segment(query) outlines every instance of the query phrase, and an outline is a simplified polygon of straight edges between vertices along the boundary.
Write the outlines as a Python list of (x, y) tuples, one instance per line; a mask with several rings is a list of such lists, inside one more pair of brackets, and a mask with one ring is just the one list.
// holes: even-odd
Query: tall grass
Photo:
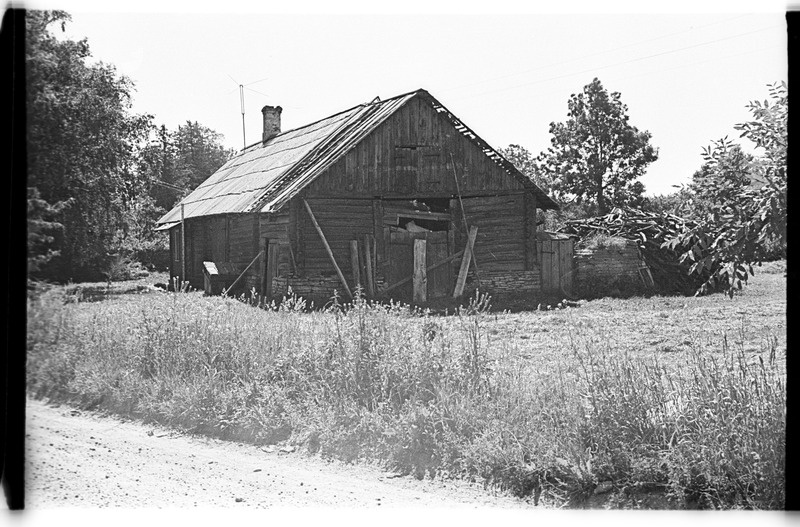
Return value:
[(302, 299), (291, 297), (266, 309), (254, 309), (234, 300), (187, 294), (131, 295), (121, 300), (91, 303), (74, 302), (55, 290), (28, 300), (28, 385), (30, 394), (131, 415), (196, 432), (261, 444), (287, 441), (324, 456), (347, 460), (377, 460), (402, 473), (478, 480), (557, 505), (582, 506), (596, 504), (595, 490), (600, 482), (614, 490), (606, 505), (636, 506), (637, 495), (658, 494), (668, 506), (680, 508), (782, 508), (784, 472), (785, 383), (775, 358), (775, 341), (766, 342), (762, 355), (748, 355), (743, 348), (714, 350), (694, 349), (680, 367), (661, 364), (656, 356), (644, 359), (616, 353), (611, 345), (576, 339), (565, 343), (563, 360), (547, 367), (525, 359), (515, 345), (492, 341), (489, 299), (481, 295), (449, 317), (437, 317), (401, 304), (377, 305), (359, 298), (345, 306), (334, 300), (325, 310), (308, 312)]

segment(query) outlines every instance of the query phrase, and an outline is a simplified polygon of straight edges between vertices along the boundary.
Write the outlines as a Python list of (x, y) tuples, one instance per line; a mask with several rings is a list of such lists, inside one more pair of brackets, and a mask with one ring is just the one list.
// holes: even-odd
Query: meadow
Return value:
[(379, 305), (360, 299), (348, 304), (332, 302), (325, 309), (310, 311), (302, 299), (291, 297), (276, 305), (257, 307), (236, 299), (138, 289), (89, 301), (76, 288), (54, 287), (31, 292), (28, 301), (27, 376), (29, 395), (163, 424), (186, 431), (257, 444), (291, 444), (312, 455), (355, 462), (377, 463), (400, 473), (417, 477), (462, 478), (495, 485), (547, 507), (779, 509), (784, 506), (786, 395), (786, 262), (766, 263), (737, 296), (601, 298), (564, 309), (509, 313), (491, 308), (491, 298), (478, 295), (453, 313), (441, 316), (400, 304)]

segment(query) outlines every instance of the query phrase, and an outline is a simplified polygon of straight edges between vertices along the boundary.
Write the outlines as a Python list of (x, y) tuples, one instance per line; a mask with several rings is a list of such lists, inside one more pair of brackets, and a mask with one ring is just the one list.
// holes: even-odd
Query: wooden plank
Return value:
[[(433, 272), (428, 273), (428, 299), (445, 297), (449, 295), (450, 284), (452, 283), (450, 270), (450, 266), (443, 266)], [(447, 258), (451, 251), (448, 250), (448, 238), (446, 232), (437, 232), (433, 233), (428, 233), (427, 258), (428, 264), (433, 263)]]
[(540, 266), (540, 271), (542, 290), (545, 292), (549, 290), (550, 285), (548, 277), (550, 268), (547, 251), (548, 251), (547, 245), (549, 242), (545, 239), (540, 240), (538, 245)]
[(375, 291), (374, 286), (373, 263), (373, 255), (371, 239), (371, 235), (365, 233), (364, 238), (365, 262), (365, 273), (366, 277), (365, 281), (366, 283), (367, 293), (370, 298), (374, 297)]
[(553, 289), (559, 293), (561, 288), (560, 273), (560, 243), (556, 240), (551, 242), (553, 250), (552, 259), (551, 258), (552, 271)]
[(553, 252), (552, 241), (548, 240), (542, 240), (542, 254), (543, 258), (542, 269), (543, 275), (542, 279), (546, 291), (552, 291), (553, 287), (552, 268), (552, 260)]
[(414, 239), (414, 263), (413, 286), (413, 301), (416, 303), (425, 303), (427, 300), (427, 284), (426, 257), (427, 241), (423, 239)]
[(231, 285), (227, 288), (226, 293), (227, 297), (228, 292), (232, 290), (233, 288), (250, 268), (255, 262), (255, 261), (263, 255), (263, 251), (260, 251), (256, 256), (244, 270)]
[(350, 245), (351, 267), (354, 286), (355, 288), (359, 288), (361, 286), (360, 269), (360, 262), (359, 255), (358, 240), (351, 240)]
[(376, 257), (376, 266), (384, 260), (385, 255), (383, 231), (383, 204), (381, 200), (376, 199), (372, 201), (373, 211), (373, 233), (375, 237), (374, 246)]
[(273, 279), (277, 276), (278, 258), (278, 244), (274, 242), (270, 241), (267, 250), (267, 260), (264, 281), (264, 295), (268, 298), (272, 297), (273, 293)]
[(180, 289), (182, 289), (183, 282), (187, 280), (186, 270), (187, 272), (186, 259), (186, 239), (185, 206), (182, 202), (181, 204), (181, 221), (180, 228), (181, 238), (180, 242), (181, 248), (181, 266), (180, 285)]
[(304, 205), (312, 222), (324, 245), (330, 259), (336, 271), (338, 277), (349, 297), (353, 296), (341, 270), (336, 261), (332, 251), (322, 230), (314, 216), (313, 212), (307, 201), (303, 199)]
[(566, 275), (568, 274), (568, 270), (566, 258), (567, 254), (567, 246), (565, 242), (567, 240), (560, 240), (557, 242), (558, 248), (557, 252), (558, 260), (558, 266), (559, 290), (564, 292), (564, 288), (566, 280)]
[(469, 267), (471, 260), (472, 260), (473, 248), (477, 234), (478, 228), (474, 225), (470, 228), (467, 243), (462, 260), (453, 295), (453, 298), (458, 298), (463, 294)]
[(572, 239), (565, 241), (566, 248), (565, 252), (566, 258), (565, 257), (566, 264), (563, 284), (564, 290), (567, 295), (572, 295), (573, 279), (573, 256), (574, 248), (573, 246), (574, 242)]

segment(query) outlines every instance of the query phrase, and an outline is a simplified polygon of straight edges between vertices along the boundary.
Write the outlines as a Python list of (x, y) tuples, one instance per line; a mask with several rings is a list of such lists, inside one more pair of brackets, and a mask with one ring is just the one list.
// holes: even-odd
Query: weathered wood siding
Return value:
[[(330, 246), (337, 263), (351, 288), (354, 284), (350, 253), (350, 240), (359, 240), (359, 250), (363, 251), (364, 234), (372, 234), (374, 230), (373, 205), (371, 200), (351, 200), (338, 198), (308, 198), (308, 202)], [(297, 208), (297, 237), (302, 241), (298, 253), (298, 266), (306, 277), (336, 277), (336, 272), (322, 241), (301, 201), (297, 200), (299, 204)], [(342, 290), (341, 284), (336, 288)]]
[(527, 192), (523, 195), (524, 203), (524, 228), (525, 250), (525, 269), (528, 270), (534, 269), (539, 263), (537, 256), (537, 232), (539, 228), (537, 224), (537, 208), (536, 197), (531, 193)]
[[(463, 198), (463, 205), (468, 224), (478, 226), (478, 231), (474, 251), (479, 271), (526, 271), (525, 209), (523, 194), (510, 195), (487, 197)], [(458, 250), (464, 247), (467, 238), (460, 209), (460, 202), (456, 198), (451, 205), (460, 210), (453, 213), (453, 223), (456, 230), (455, 241)]]
[(258, 250), (263, 252), (263, 257), (255, 266), (257, 271), (252, 275), (257, 283), (254, 287), (260, 292), (269, 295), (273, 294), (269, 289), (270, 285), (266, 277), (269, 271), (269, 244), (275, 244), (277, 253), (273, 257), (272, 263), (276, 268), (273, 272), (273, 276), (289, 276), (294, 273), (292, 253), (296, 251), (292, 234), (295, 230), (295, 209), (288, 205), (276, 213), (259, 215), (259, 227)]
[[(462, 197), (468, 223), (479, 227), (475, 256), (484, 281), (510, 290), (536, 289), (539, 281), (536, 242), (536, 200), (517, 179), (507, 174), (422, 98), (413, 98), (358, 144), (279, 211), (271, 214), (237, 214), (187, 221), (187, 273), (195, 287), (202, 286), (202, 259), (222, 260), (245, 266), (262, 250), (265, 256), (244, 276), (244, 287), (280, 295), (290, 286), (298, 293), (320, 296), (342, 288), (330, 258), (302, 203), (303, 198), (307, 199), (325, 235), (337, 262), (349, 285), (354, 286), (349, 242), (356, 239), (363, 259), (364, 235), (374, 238), (376, 282), (381, 285), (398, 275), (391, 254), (391, 229), (398, 229), (398, 216), (414, 214), (409, 199), (445, 198), (449, 200), (449, 211), (437, 213), (431, 218), (446, 225), (445, 243), (431, 253), (435, 259), (463, 250), (466, 238), (458, 194)], [(439, 290), (446, 288), (437, 282), (439, 276), (456, 276), (459, 263), (458, 258), (433, 278)]]
[(417, 196), (448, 196), (457, 194), (450, 154), (452, 153), (462, 194), (506, 191), (523, 189), (521, 183), (507, 174), (484, 154), (477, 146), (462, 135), (446, 120), (421, 98), (411, 100), (363, 140), (308, 187), (308, 196), (340, 196), (357, 197), (418, 195)]

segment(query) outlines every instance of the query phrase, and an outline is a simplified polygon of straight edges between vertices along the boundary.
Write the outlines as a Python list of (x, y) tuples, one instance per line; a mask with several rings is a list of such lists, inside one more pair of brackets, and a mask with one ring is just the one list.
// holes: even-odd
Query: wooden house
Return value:
[[(488, 292), (538, 292), (541, 288), (536, 217), (536, 209), (558, 209), (557, 204), (424, 89), (361, 105), (285, 133), (280, 130), (281, 107), (265, 106), (263, 140), (244, 149), (159, 220), (158, 229), (169, 231), (172, 258), (171, 275), (199, 289), (209, 284), (207, 261), (243, 274), (234, 288), (270, 296), (285, 295), (289, 287), (303, 297), (329, 298), (336, 289), (344, 300), (359, 282), (367, 294), (406, 301), (426, 301), (455, 294), (459, 275), (466, 276), (466, 292), (477, 286)], [(469, 230), (476, 229), (473, 247), (468, 250)]]

